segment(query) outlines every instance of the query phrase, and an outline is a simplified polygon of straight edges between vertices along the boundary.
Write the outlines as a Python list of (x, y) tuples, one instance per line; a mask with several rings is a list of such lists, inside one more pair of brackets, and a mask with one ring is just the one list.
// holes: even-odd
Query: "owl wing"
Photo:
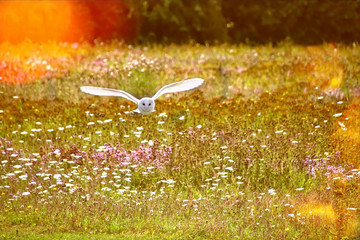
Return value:
[(203, 79), (199, 78), (193, 78), (191, 79), (185, 80), (169, 84), (162, 87), (152, 98), (154, 100), (164, 94), (178, 92), (186, 91), (199, 87), (204, 81)]
[(138, 104), (139, 100), (137, 98), (126, 92), (121, 90), (106, 88), (97, 87), (89, 86), (83, 86), (79, 88), (82, 90), (80, 91), (90, 94), (100, 96), (113, 96), (122, 97), (131, 101), (137, 104)]

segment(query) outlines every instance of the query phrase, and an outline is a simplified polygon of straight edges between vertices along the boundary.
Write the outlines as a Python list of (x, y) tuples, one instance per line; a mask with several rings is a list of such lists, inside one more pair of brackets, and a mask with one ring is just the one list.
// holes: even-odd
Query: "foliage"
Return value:
[(221, 0), (203, 1), (199, 0), (195, 1), (147, 0), (142, 3), (142, 25), (140, 38), (147, 41), (154, 41), (187, 42), (192, 39), (199, 43), (212, 42), (225, 42), (229, 41), (233, 43), (246, 42), (264, 43), (271, 42), (278, 42), (288, 38), (292, 39), (295, 43), (306, 44), (322, 43), (326, 41), (343, 42), (350, 42), (357, 41), (360, 37), (360, 27), (358, 23), (360, 8), (359, 2), (352, 0), (339, 1), (305, 0), (287, 1), (283, 0), (269, 1), (263, 0), (257, 1), (239, 0), (241, 1)]
[[(0, 9), (2, 13), (0, 17), (0, 41), (20, 42), (26, 39), (39, 42), (50, 40), (73, 42), (84, 41), (110, 41), (115, 38), (123, 40), (129, 43), (188, 43), (193, 41), (202, 44), (227, 43), (278, 43), (287, 38), (298, 44), (321, 44), (325, 42), (338, 42), (348, 43), (357, 42), (360, 38), (360, 2), (356, 0), (329, 1), (325, 0), (259, 0), (255, 1), (243, 0), (212, 0), (208, 1), (198, 0), (146, 0), (142, 1), (122, 0), (105, 0), (103, 1), (35, 1), (34, 3), (18, 1), (0, 1)], [(62, 9), (61, 14), (57, 14), (58, 9)], [(43, 17), (37, 19), (38, 14)]]
[(199, 0), (193, 1), (177, 1), (166, 0), (162, 1), (146, 1), (142, 2), (142, 25), (140, 38), (145, 41), (168, 42), (187, 42), (193, 39), (196, 41), (203, 43), (208, 40), (224, 42), (227, 41), (227, 31), (225, 18), (223, 16), (221, 10), (221, 6), (219, 1), (203, 1)]
[(359, 40), (359, 25), (355, 23), (359, 20), (360, 7), (359, 2), (350, 0), (340, 1), (307, 0), (289, 1), (242, 1), (242, 4), (236, 4), (232, 1), (222, 1), (223, 7), (223, 12), (227, 19), (231, 24), (229, 31), (230, 38), (235, 42), (242, 42), (246, 40), (263, 43), (271, 41), (276, 42), (281, 41), (286, 38), (292, 39), (295, 43), (306, 44), (313, 44), (327, 42), (350, 42)]

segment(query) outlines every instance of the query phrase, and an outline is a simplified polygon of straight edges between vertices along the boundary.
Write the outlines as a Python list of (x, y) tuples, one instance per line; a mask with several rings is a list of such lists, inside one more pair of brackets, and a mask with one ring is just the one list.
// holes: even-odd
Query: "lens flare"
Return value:
[[(53, 61), (53, 58), (62, 57), (70, 57), (80, 51), (77, 47), (79, 42), (91, 42), (95, 39), (105, 40), (114, 38), (132, 41), (137, 37), (139, 24), (138, 16), (131, 11), (132, 7), (135, 3), (121, 0), (105, 0), (101, 1), (63, 0), (54, 1), (46, 0), (20, 0), (8, 1), (0, 0), (0, 82), (11, 83), (22, 83), (35, 80), (47, 75), (52, 77), (62, 71), (61, 61)], [(69, 47), (64, 50), (62, 42), (68, 42), (73, 43), (74, 48)]]
[(7, 41), (16, 43), (24, 40), (25, 39), (30, 39), (34, 41), (59, 40), (71, 40), (74, 34), (72, 30), (76, 27), (72, 14), (75, 9), (72, 2), (66, 1), (0, 1), (0, 8), (1, 12), (0, 19), (0, 41)]
[(138, 22), (135, 14), (131, 14), (131, 4), (124, 1), (116, 0), (92, 1), (84, 1), (76, 0), (72, 1), (66, 0), (51, 1), (49, 0), (34, 0), (30, 1), (26, 0), (0, 1), (0, 42), (8, 41), (12, 43), (17, 43), (28, 39), (34, 42), (45, 42), (50, 40), (72, 42), (87, 41), (91, 41), (97, 38), (104, 39), (119, 38), (127, 40), (132, 40), (137, 37), (138, 27)]
[(323, 90), (327, 91), (331, 91), (336, 89), (340, 87), (343, 81), (344, 75), (344, 71), (343, 67), (341, 63), (340, 55), (335, 47), (330, 46), (328, 50), (329, 59), (324, 59), (324, 53), (319, 51), (319, 47), (309, 47), (309, 51), (311, 51), (312, 55), (312, 63), (308, 66), (311, 66), (309, 70), (311, 74), (308, 75), (308, 79), (309, 83), (319, 87)]
[(334, 124), (335, 131), (333, 137), (334, 143), (334, 147), (341, 152), (341, 158), (343, 162), (354, 164), (352, 165), (356, 168), (360, 167), (360, 97), (357, 97), (351, 102), (347, 108), (343, 113), (342, 117), (337, 121)]
[(316, 203), (308, 203), (304, 205), (300, 208), (301, 213), (306, 216), (309, 217), (313, 217), (321, 219), (324, 223), (325, 222), (329, 224), (332, 224), (336, 222), (337, 218), (336, 214), (331, 204), (324, 204), (318, 203), (314, 202)]
[[(294, 72), (300, 79), (308, 82), (309, 86), (314, 87), (318, 87), (322, 90), (326, 92), (331, 92), (338, 89), (343, 82), (344, 78), (344, 68), (341, 55), (338, 49), (334, 46), (330, 45), (326, 48), (315, 46), (310, 46), (305, 48), (309, 51), (308, 52), (299, 56), (299, 61), (294, 61)], [(323, 54), (325, 50), (326, 54)]]

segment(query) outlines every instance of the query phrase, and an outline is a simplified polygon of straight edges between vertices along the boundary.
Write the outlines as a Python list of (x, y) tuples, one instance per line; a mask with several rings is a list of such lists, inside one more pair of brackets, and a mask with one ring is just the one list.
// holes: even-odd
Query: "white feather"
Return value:
[(204, 81), (203, 79), (199, 78), (194, 78), (186, 80), (185, 80), (173, 83), (172, 83), (161, 88), (152, 98), (154, 100), (161, 96), (161, 95), (169, 93), (180, 92), (190, 90), (199, 87)]
[(124, 91), (115, 89), (106, 88), (87, 86), (83, 86), (79, 88), (82, 90), (80, 91), (82, 91), (89, 94), (100, 96), (113, 96), (122, 97), (127, 99), (137, 104), (138, 104), (139, 100), (130, 94)]
[(130, 94), (124, 91), (115, 89), (96, 87), (88, 86), (84, 86), (80, 87), (81, 91), (89, 94), (101, 96), (113, 96), (122, 97), (127, 99), (137, 104), (139, 108), (132, 112), (137, 112), (146, 115), (151, 113), (155, 111), (155, 100), (159, 97), (164, 94), (170, 93), (179, 92), (190, 90), (198, 87), (205, 81), (200, 78), (194, 78), (186, 80), (177, 82), (169, 84), (163, 87), (151, 98), (146, 97), (139, 100)]

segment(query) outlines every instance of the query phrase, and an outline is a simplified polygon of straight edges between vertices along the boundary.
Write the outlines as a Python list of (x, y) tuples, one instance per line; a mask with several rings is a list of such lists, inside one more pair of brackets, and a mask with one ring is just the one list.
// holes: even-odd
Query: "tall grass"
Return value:
[[(354, 238), (358, 236), (359, 176), (359, 83), (358, 46), (334, 46), (302, 47), (286, 44), (277, 47), (267, 46), (254, 47), (225, 45), (210, 47), (193, 45), (171, 46), (128, 46), (115, 42), (96, 46), (52, 44), (50, 52), (41, 52), (50, 45), (15, 46), (24, 51), (16, 53), (13, 46), (0, 45), (0, 56), (7, 56), (6, 62), (17, 63), (18, 68), (7, 73), (8, 81), (14, 72), (22, 70), (26, 75), (21, 84), (3, 83), (0, 87), (0, 157), (1, 162), (0, 207), (1, 237), (7, 239), (70, 238), (123, 239), (237, 239), (327, 239)], [(206, 82), (199, 90), (162, 97), (157, 104), (155, 113), (146, 117), (130, 113), (136, 106), (124, 99), (89, 96), (78, 91), (80, 85), (92, 85), (124, 89), (138, 96), (151, 95), (164, 84), (190, 77), (203, 77)], [(39, 64), (25, 70), (30, 60)]]

